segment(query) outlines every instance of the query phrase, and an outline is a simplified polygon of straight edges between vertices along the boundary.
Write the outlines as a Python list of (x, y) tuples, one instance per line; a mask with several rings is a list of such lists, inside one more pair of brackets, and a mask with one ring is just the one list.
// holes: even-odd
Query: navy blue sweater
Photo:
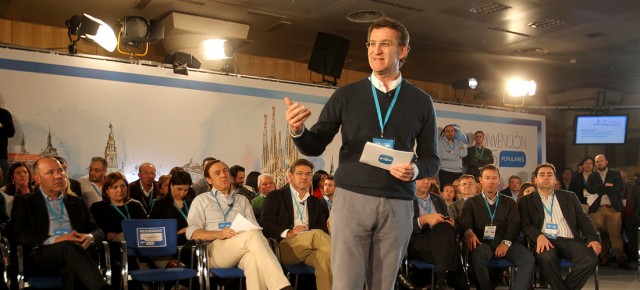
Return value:
[[(305, 129), (302, 135), (293, 141), (302, 153), (308, 156), (317, 156), (323, 153), (326, 147), (341, 128), (342, 145), (340, 150), (339, 165), (335, 174), (336, 186), (365, 195), (397, 199), (412, 200), (415, 195), (415, 182), (403, 182), (391, 175), (389, 171), (359, 162), (362, 152), (367, 141), (380, 137), (380, 127), (369, 79), (365, 79), (340, 88), (334, 93), (324, 107), (315, 125), (309, 129)], [(418, 179), (435, 175), (440, 163), (437, 151), (436, 115), (431, 97), (423, 91), (403, 79), (399, 95), (384, 131), (384, 139), (395, 139), (395, 150), (413, 151), (415, 145), (417, 156), (413, 159), (419, 171)], [(377, 93), (383, 119), (396, 91), (386, 94), (377, 89)]]

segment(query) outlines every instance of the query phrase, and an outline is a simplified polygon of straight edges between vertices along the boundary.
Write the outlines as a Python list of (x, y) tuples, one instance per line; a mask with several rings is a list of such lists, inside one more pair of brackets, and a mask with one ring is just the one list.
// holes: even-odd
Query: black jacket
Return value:
[[(620, 212), (623, 210), (622, 195), (623, 184), (621, 175), (619, 171), (614, 171), (609, 168), (605, 177), (605, 180), (603, 181), (598, 171), (594, 171), (590, 176), (587, 182), (586, 188), (589, 193), (595, 193), (599, 195), (595, 201), (589, 208), (589, 213), (596, 212), (600, 206), (602, 196), (606, 194), (609, 198), (612, 206), (615, 210)], [(605, 186), (606, 183), (613, 183), (612, 187)]]

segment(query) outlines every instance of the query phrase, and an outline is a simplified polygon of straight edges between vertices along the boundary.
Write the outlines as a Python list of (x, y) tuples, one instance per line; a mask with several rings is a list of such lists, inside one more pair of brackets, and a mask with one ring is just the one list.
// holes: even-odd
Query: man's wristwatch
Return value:
[(508, 240), (503, 240), (502, 243), (508, 247), (510, 247), (512, 244), (512, 242)]

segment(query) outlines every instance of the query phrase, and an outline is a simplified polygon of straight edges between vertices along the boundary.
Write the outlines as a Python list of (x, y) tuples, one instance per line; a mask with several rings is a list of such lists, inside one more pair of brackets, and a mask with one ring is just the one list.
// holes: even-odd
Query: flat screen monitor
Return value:
[(628, 116), (624, 115), (606, 116), (581, 115), (576, 116), (575, 125), (575, 135), (574, 144), (579, 145), (592, 145), (615, 144), (625, 144), (626, 139)]

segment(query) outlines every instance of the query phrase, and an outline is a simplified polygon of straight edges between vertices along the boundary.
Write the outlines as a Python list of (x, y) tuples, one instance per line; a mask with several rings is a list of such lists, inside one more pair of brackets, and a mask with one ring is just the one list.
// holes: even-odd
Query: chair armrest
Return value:
[(281, 254), (280, 251), (279, 246), (279, 242), (276, 240), (272, 238), (268, 238), (268, 241), (271, 248), (275, 254), (276, 257), (279, 263), (282, 264)]
[(18, 289), (22, 290), (24, 287), (25, 280), (24, 273), (24, 269), (23, 250), (23, 246), (21, 245), (17, 245), (17, 250), (18, 268), (17, 281), (18, 285)]
[(103, 272), (106, 283), (110, 285), (112, 284), (112, 273), (111, 258), (110, 249), (109, 245), (107, 241), (102, 241), (101, 243), (105, 260)]
[(120, 242), (121, 260), (121, 282), (124, 290), (128, 290), (128, 271), (129, 273), (128, 264), (127, 244), (124, 240)]

